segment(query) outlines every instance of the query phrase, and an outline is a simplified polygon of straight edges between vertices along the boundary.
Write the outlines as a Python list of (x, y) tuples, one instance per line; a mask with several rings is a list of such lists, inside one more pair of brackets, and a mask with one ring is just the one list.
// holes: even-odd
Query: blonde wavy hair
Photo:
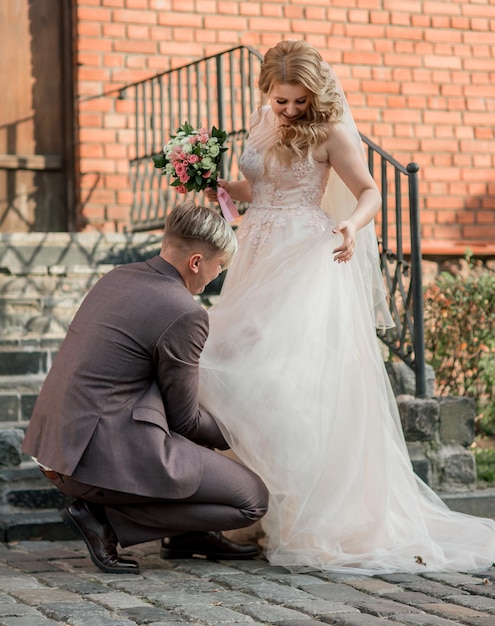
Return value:
[(304, 117), (289, 125), (279, 125), (276, 142), (267, 152), (266, 158), (275, 157), (283, 164), (288, 165), (311, 154), (312, 148), (325, 141), (328, 135), (328, 124), (338, 121), (343, 113), (342, 95), (329, 66), (314, 47), (302, 40), (290, 40), (280, 42), (265, 54), (260, 73), (259, 86), (262, 98), (262, 104), (266, 104), (275, 83), (304, 86), (310, 93), (310, 104)]

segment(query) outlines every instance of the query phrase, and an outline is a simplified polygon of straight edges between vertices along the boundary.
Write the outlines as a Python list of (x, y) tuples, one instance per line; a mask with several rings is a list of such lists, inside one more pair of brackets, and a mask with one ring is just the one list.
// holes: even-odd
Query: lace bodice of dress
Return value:
[(252, 127), (249, 139), (240, 160), (241, 171), (252, 187), (252, 198), (251, 207), (264, 208), (280, 208), (299, 209), (319, 207), (321, 199), (327, 183), (330, 168), (328, 163), (319, 162), (308, 158), (294, 163), (290, 167), (279, 164), (275, 159), (271, 159), (267, 167), (264, 166), (264, 155), (269, 146), (274, 142), (276, 135), (277, 119), (269, 107), (262, 107), (260, 121)]

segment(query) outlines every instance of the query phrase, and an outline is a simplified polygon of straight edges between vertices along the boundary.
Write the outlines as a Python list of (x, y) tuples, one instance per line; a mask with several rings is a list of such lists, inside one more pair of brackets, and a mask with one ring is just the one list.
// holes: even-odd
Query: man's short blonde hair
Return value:
[(230, 264), (237, 250), (237, 241), (233, 229), (217, 210), (185, 201), (173, 208), (166, 218), (164, 234), (164, 242), (171, 238), (180, 240), (186, 244), (207, 244), (203, 246), (212, 254), (220, 252), (224, 257), (224, 268)]

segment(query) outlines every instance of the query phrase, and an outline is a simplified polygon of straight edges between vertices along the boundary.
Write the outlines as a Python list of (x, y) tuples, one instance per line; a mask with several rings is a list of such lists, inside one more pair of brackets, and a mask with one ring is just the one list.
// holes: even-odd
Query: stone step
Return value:
[(51, 364), (51, 351), (47, 350), (35, 350), (0, 349), (0, 376), (26, 376), (47, 373)]
[[(0, 467), (0, 507), (19, 506), (26, 508), (30, 506), (40, 506), (45, 503), (44, 508), (52, 508), (57, 507), (60, 503), (49, 498), (40, 498), (43, 493), (47, 494), (47, 490), (54, 489), (52, 483), (43, 475), (38, 466), (31, 458), (25, 460), (18, 460), (16, 464), (12, 463), (8, 466)], [(32, 492), (40, 492), (40, 497), (32, 496), (31, 499), (27, 494), (24, 498), (19, 495), (22, 492), (28, 494)], [(5, 463), (6, 459), (2, 459)]]
[(447, 505), (452, 510), (480, 517), (495, 519), (495, 488), (487, 488), (466, 492), (440, 493), (438, 494)]
[(63, 524), (59, 512), (72, 501), (54, 487), (51, 483), (40, 471), (36, 464), (31, 461), (25, 461), (16, 467), (0, 469), (0, 541), (5, 542), (36, 539), (51, 540), (74, 539), (74, 533)]
[(0, 377), (24, 376), (39, 375), (46, 375), (53, 361), (53, 359), (63, 339), (64, 333), (57, 336), (45, 337), (34, 336), (3, 338), (0, 341)]
[(0, 275), (0, 336), (7, 337), (18, 335), (35, 334), (41, 335), (49, 333), (65, 334), (68, 326), (86, 293), (103, 274), (92, 272), (89, 278), (86, 276), (80, 277), (27, 276), (7, 277)]
[(62, 275), (72, 273), (87, 272), (88, 268), (94, 272), (105, 271), (105, 267), (142, 260), (159, 253), (161, 244), (162, 234), (146, 233), (71, 233), (0, 233), (0, 268), (6, 270), (9, 275)]
[(65, 525), (60, 516), (60, 511), (56, 509), (50, 510), (25, 511), (19, 512), (3, 512), (0, 508), (0, 541), (4, 543), (19, 541), (38, 540), (53, 541), (70, 540), (79, 539), (72, 530)]
[(0, 430), (12, 428), (25, 428), (30, 420), (35, 403), (45, 379), (45, 374), (35, 374), (23, 376), (0, 376)]
[(99, 279), (116, 265), (143, 260), (160, 252), (161, 236), (157, 234), (105, 234), (97, 233), (0, 233), (0, 336), (9, 336), (16, 333), (65, 333), (70, 322), (85, 295)]
[(0, 429), (15, 427), (24, 427), (30, 419), (34, 405), (55, 355), (63, 339), (63, 336), (41, 337), (32, 336), (20, 338), (0, 338)]
[(55, 355), (63, 339), (63, 336), (41, 338), (32, 336), (20, 338), (0, 338), (0, 429), (25, 427), (29, 421), (34, 405)]

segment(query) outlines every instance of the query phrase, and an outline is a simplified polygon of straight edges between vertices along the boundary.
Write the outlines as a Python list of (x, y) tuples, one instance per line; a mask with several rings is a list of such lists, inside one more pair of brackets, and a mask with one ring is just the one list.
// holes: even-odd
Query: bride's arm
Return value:
[(373, 219), (380, 208), (381, 196), (376, 184), (370, 173), (363, 157), (344, 125), (339, 123), (332, 126), (325, 146), (327, 150), (329, 162), (336, 172), (358, 201), (355, 209), (348, 220), (352, 222), (356, 230), (361, 229)]
[(354, 250), (356, 232), (368, 224), (375, 216), (380, 208), (381, 196), (377, 186), (369, 171), (365, 160), (344, 125), (339, 123), (331, 126), (325, 146), (330, 164), (357, 200), (356, 208), (348, 218), (337, 225), (334, 232), (343, 234), (343, 243), (333, 251), (336, 255), (335, 260), (340, 262), (350, 260)]
[[(250, 183), (245, 179), (238, 181), (228, 181), (224, 179), (218, 179), (218, 186), (224, 188), (233, 200), (243, 202), (251, 202), (252, 196)], [(206, 198), (211, 201), (217, 201), (217, 195), (215, 191), (211, 190), (205, 191)]]
[(219, 182), (219, 186), (224, 188), (231, 197), (234, 200), (242, 202), (251, 202), (252, 198), (252, 194), (251, 187), (249, 183), (245, 178), (239, 181), (229, 181), (221, 179)]

